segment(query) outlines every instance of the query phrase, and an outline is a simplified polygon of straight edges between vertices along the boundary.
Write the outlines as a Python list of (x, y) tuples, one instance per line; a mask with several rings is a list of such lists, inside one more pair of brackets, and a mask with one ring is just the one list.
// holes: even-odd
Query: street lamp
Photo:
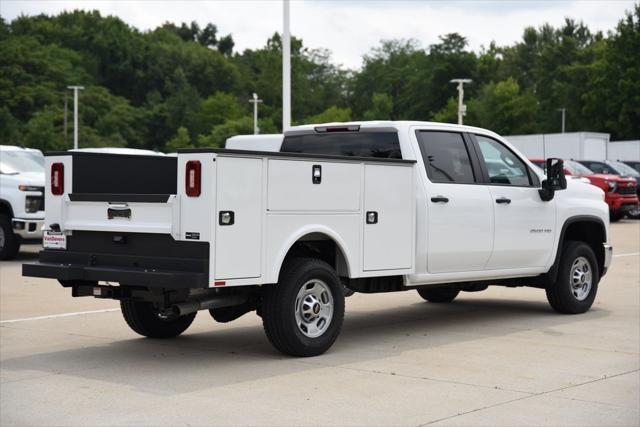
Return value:
[(74, 149), (78, 149), (78, 90), (84, 90), (84, 86), (68, 86), (68, 89), (74, 90)]
[(282, 50), (282, 58), (283, 62), (282, 69), (282, 131), (285, 132), (291, 126), (291, 53), (290, 30), (290, 21), (289, 0), (283, 0), (283, 27)]
[(466, 83), (470, 83), (473, 81), (470, 79), (453, 79), (449, 81), (452, 83), (457, 83), (458, 95), (458, 124), (463, 125), (463, 118), (466, 114), (466, 106), (463, 102), (464, 94), (464, 90), (463, 85)]
[(258, 104), (263, 102), (263, 100), (258, 98), (258, 95), (255, 93), (253, 93), (253, 97), (247, 102), (249, 102), (253, 104), (254, 126), (254, 133), (256, 136), (259, 132), (258, 121)]
[(563, 107), (562, 108), (558, 108), (557, 111), (561, 111), (562, 115), (561, 130), (562, 133), (565, 133), (565, 119), (567, 108)]

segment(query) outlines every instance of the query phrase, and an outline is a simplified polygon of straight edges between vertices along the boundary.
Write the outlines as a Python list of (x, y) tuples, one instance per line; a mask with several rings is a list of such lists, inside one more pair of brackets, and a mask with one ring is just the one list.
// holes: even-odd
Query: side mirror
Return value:
[(552, 200), (556, 191), (567, 189), (567, 183), (564, 171), (564, 163), (562, 159), (548, 158), (546, 162), (547, 179), (542, 181), (541, 189), (539, 191), (540, 196), (543, 201), (548, 201)]

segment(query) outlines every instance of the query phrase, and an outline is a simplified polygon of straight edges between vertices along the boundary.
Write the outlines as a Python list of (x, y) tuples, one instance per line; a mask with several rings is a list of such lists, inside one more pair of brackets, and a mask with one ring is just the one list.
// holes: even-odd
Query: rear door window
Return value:
[(396, 132), (338, 132), (334, 133), (319, 133), (285, 136), (280, 152), (330, 155), (356, 157), (392, 159), (402, 159), (398, 136)]
[(417, 131), (417, 136), (418, 142), (426, 169), (427, 175), (432, 182), (437, 183), (457, 183), (466, 184), (475, 183), (476, 181), (467, 144), (460, 133), (451, 132), (429, 131)]

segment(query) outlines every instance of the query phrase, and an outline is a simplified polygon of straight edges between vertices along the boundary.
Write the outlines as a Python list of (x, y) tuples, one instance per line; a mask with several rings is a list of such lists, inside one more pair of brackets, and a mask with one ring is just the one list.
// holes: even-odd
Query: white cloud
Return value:
[[(436, 43), (439, 35), (455, 31), (467, 37), (471, 47), (476, 50), (494, 40), (499, 44), (508, 44), (520, 39), (524, 27), (541, 25), (547, 22), (557, 27), (568, 17), (584, 21), (592, 31), (606, 31), (614, 28), (626, 10), (632, 10), (634, 2), (629, 0), (613, 1), (433, 1), (427, 2), (406, 1), (291, 1), (291, 25), (293, 34), (302, 38), (307, 46), (328, 48), (332, 51), (335, 61), (351, 68), (360, 67), (362, 56), (382, 39), (399, 38), (415, 38), (424, 46)], [(238, 50), (263, 46), (269, 36), (282, 29), (282, 7), (280, 1), (112, 1), (96, 0), (68, 1), (2, 0), (0, 14), (10, 20), (22, 14), (31, 15), (41, 13), (54, 14), (64, 10), (81, 9), (98, 9), (101, 13), (119, 16), (128, 23), (142, 30), (152, 29), (166, 21), (177, 22), (196, 21), (202, 26), (209, 22), (216, 24), (221, 34), (232, 33)]]

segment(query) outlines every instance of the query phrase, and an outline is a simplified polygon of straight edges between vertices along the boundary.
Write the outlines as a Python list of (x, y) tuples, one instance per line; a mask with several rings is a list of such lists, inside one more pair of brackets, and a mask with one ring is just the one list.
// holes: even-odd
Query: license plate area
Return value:
[(67, 250), (67, 236), (62, 232), (57, 232), (49, 230), (45, 230), (43, 234), (43, 248), (47, 249), (62, 250)]
[(120, 209), (112, 208), (108, 208), (107, 211), (107, 216), (109, 220), (111, 220), (117, 218), (121, 218), (130, 220), (131, 218), (131, 209), (129, 208)]

